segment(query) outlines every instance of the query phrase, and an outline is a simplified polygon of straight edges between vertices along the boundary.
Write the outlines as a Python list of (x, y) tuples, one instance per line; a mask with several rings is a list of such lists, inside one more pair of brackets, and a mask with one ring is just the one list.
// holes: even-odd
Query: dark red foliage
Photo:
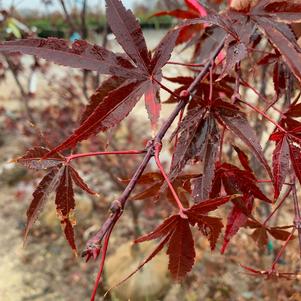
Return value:
[[(128, 201), (155, 199), (154, 207), (165, 205), (163, 210), (155, 213), (166, 220), (150, 233), (135, 240), (136, 244), (160, 238), (157, 246), (129, 277), (134, 274), (166, 247), (166, 252), (169, 257), (169, 270), (176, 281), (182, 280), (192, 269), (196, 257), (194, 232), (199, 232), (208, 239), (211, 250), (215, 249), (224, 227), (222, 254), (229, 248), (233, 237), (243, 228), (252, 229), (251, 238), (261, 247), (265, 247), (270, 239), (282, 241), (282, 246), (270, 270), (260, 271), (247, 267), (243, 268), (255, 275), (287, 277), (295, 273), (278, 273), (275, 267), (296, 230), (301, 245), (301, 218), (296, 187), (296, 178), (301, 184), (301, 105), (298, 92), (301, 80), (301, 50), (291, 24), (301, 22), (301, 1), (274, 0), (240, 1), (239, 6), (226, 8), (220, 12), (204, 8), (197, 0), (185, 0), (185, 7), (176, 7), (171, 11), (157, 12), (155, 16), (168, 15), (184, 21), (170, 30), (152, 51), (148, 49), (141, 27), (133, 13), (124, 7), (120, 0), (106, 0), (106, 13), (108, 23), (124, 53), (116, 54), (100, 46), (77, 40), (71, 45), (65, 40), (31, 38), (0, 43), (0, 51), (7, 56), (17, 53), (34, 55), (61, 65), (93, 71), (110, 76), (103, 80), (92, 95), (80, 118), (79, 124), (69, 136), (62, 141), (54, 140), (57, 146), (52, 149), (36, 146), (14, 161), (30, 169), (48, 171), (34, 192), (32, 201), (27, 212), (26, 238), (50, 194), (54, 191), (56, 208), (67, 240), (72, 249), (77, 251), (74, 237), (75, 209), (74, 184), (89, 194), (96, 194), (84, 181), (71, 164), (72, 160), (87, 157), (111, 155), (145, 155), (130, 179), (120, 181), (126, 185), (122, 195), (111, 204), (108, 217), (98, 232), (88, 241), (84, 256), (97, 258), (101, 254), (100, 270), (91, 300), (95, 298), (96, 290), (101, 274), (111, 233), (124, 212)], [(153, 134), (146, 134), (141, 140), (152, 138), (142, 150), (114, 151), (103, 151), (74, 154), (82, 142), (101, 132), (105, 132), (121, 124), (143, 96)], [(287, 226), (270, 226), (270, 221), (290, 196), (292, 201), (285, 203), (294, 209), (294, 215)], [(177, 117), (179, 122), (170, 138), (172, 158), (169, 173), (165, 172), (160, 155), (162, 149), (166, 144), (164, 138)], [(192, 57), (185, 56), (185, 62), (169, 61), (176, 44), (185, 43), (185, 49), (191, 49)], [(175, 108), (159, 123), (161, 106), (160, 94), (162, 90), (169, 93), (164, 103)], [(266, 88), (269, 77), (274, 82), (274, 92), (271, 98)], [(159, 171), (145, 170), (153, 157)], [(164, 74), (164, 67), (168, 64), (173, 65), (173, 76)], [(263, 202), (265, 207), (275, 205), (270, 213), (260, 210)], [(211, 212), (219, 208), (222, 217), (212, 217)], [(72, 124), (66, 117), (57, 128)], [(249, 90), (258, 95), (257, 103), (250, 95)], [(122, 163), (120, 177), (127, 178)], [(141, 190), (130, 196), (137, 185)], [(179, 86), (173, 90), (169, 88), (170, 83)], [(186, 67), (186, 73), (174, 71)], [(289, 187), (286, 193), (282, 192), (284, 185)], [(278, 120), (272, 110), (280, 116)], [(260, 84), (259, 92), (255, 86)]]
[[(193, 206), (185, 212), (187, 218), (184, 218), (179, 215), (174, 215), (165, 220), (161, 225), (152, 232), (135, 240), (136, 243), (139, 243), (159, 238), (165, 237), (165, 244), (168, 244), (167, 253), (169, 256), (169, 269), (174, 279), (180, 281), (189, 272), (190, 272), (194, 263), (195, 254), (194, 247), (194, 242), (190, 228), (190, 225), (193, 226), (197, 225), (200, 231), (206, 236), (207, 236), (212, 249), (214, 249), (218, 238), (221, 232), (223, 225), (219, 218), (207, 216), (207, 213), (215, 210), (220, 206), (230, 201), (230, 200), (236, 196), (225, 197), (209, 200), (205, 200), (201, 203)], [(163, 248), (159, 245), (160, 250)]]
[(20, 157), (16, 161), (26, 167), (34, 169), (45, 169), (50, 170), (42, 180), (33, 194), (33, 199), (27, 212), (27, 225), (25, 231), (25, 239), (27, 238), (29, 231), (43, 208), (50, 194), (55, 191), (56, 193), (56, 197), (55, 201), (57, 213), (61, 221), (62, 227), (68, 242), (72, 249), (76, 251), (73, 228), (76, 222), (74, 217), (75, 203), (73, 187), (73, 182), (80, 188), (90, 194), (94, 195), (96, 193), (90, 189), (77, 172), (67, 161), (65, 157), (57, 153), (52, 156), (54, 157), (43, 160), (43, 156), (49, 152), (49, 149), (40, 147), (36, 147), (27, 151), (24, 156)]

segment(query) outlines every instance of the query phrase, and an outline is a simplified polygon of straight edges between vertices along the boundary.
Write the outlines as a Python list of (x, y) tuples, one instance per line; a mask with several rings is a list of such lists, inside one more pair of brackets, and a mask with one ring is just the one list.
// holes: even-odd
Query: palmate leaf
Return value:
[(198, 204), (194, 205), (188, 210), (187, 215), (189, 219), (190, 224), (193, 226), (197, 225), (199, 229), (207, 238), (210, 244), (211, 250), (215, 249), (217, 241), (221, 233), (223, 226), (222, 219), (216, 217), (212, 217), (207, 215), (208, 213), (217, 209), (222, 205), (227, 203), (236, 198), (240, 195), (233, 195), (229, 196), (220, 197), (215, 199), (211, 199), (203, 201)]
[[(163, 240), (168, 246), (167, 253), (169, 256), (169, 266), (168, 266), (172, 276), (176, 281), (180, 281), (189, 272), (190, 272), (194, 263), (195, 252), (194, 247), (194, 242), (190, 228), (188, 220), (182, 218), (178, 215), (174, 215), (164, 221), (164, 223), (158, 227), (152, 232), (135, 240), (136, 243), (140, 243), (142, 242), (164, 237), (169, 239)], [(159, 245), (161, 251), (164, 246)]]
[(96, 192), (90, 189), (74, 168), (70, 165), (62, 155), (55, 153), (52, 157), (45, 160), (41, 159), (49, 152), (49, 149), (41, 147), (36, 147), (29, 150), (17, 160), (17, 162), (29, 168), (38, 169), (49, 169), (48, 173), (41, 181), (33, 194), (33, 199), (27, 211), (27, 224), (25, 230), (24, 242), (26, 240), (29, 232), (50, 195), (54, 192), (56, 193), (55, 203), (57, 212), (59, 217), (67, 240), (72, 249), (76, 252), (73, 227), (75, 224), (74, 214), (75, 206), (73, 187), (73, 182), (81, 189), (92, 195), (96, 195)]
[[(269, 236), (270, 234), (275, 240), (285, 241), (288, 239), (291, 234), (291, 233), (285, 230), (290, 228), (289, 226), (279, 227), (269, 227), (265, 226), (258, 222), (254, 220), (249, 220), (245, 223), (244, 227), (254, 229), (253, 233), (251, 235), (252, 238), (260, 248), (262, 248), (266, 246), (268, 242)], [(295, 238), (296, 237), (292, 236), (291, 240)]]
[[(152, 76), (161, 81), (161, 69), (166, 63), (170, 56), (175, 44), (178, 32), (174, 31), (167, 34), (156, 49), (152, 58), (145, 55), (145, 42), (143, 37), (138, 37), (142, 33), (141, 29), (138, 30), (136, 20), (132, 14), (123, 7), (122, 3), (118, 0), (107, 0), (107, 13), (111, 15), (108, 21), (111, 27), (115, 28), (116, 24), (122, 24), (121, 28), (114, 32), (118, 40), (127, 53), (137, 65), (135, 69), (139, 70), (139, 76), (132, 76), (119, 87), (110, 92), (99, 104), (94, 111), (74, 133), (52, 151), (48, 156), (55, 152), (74, 147), (79, 142), (86, 139), (100, 131), (104, 131), (115, 126), (127, 116), (142, 96), (146, 93), (146, 105), (152, 124), (153, 129), (155, 130), (159, 115), (160, 105), (156, 99), (159, 88), (158, 84), (152, 80)], [(132, 32), (133, 28), (137, 28), (136, 33)], [(135, 20), (129, 20), (130, 17)]]
[[(213, 73), (212, 78), (213, 82), (210, 82), (210, 79), (205, 79), (201, 82), (199, 84), (194, 94), (194, 96), (188, 107), (191, 109), (194, 102), (196, 102), (201, 105), (208, 100), (211, 91), (213, 99), (219, 98), (221, 93), (225, 94), (229, 99), (234, 93), (233, 84), (235, 83), (235, 79), (232, 77), (226, 76), (222, 79), (218, 81), (216, 80), (220, 77), (220, 73)], [(182, 85), (174, 91), (179, 95), (183, 90), (187, 90), (189, 86), (193, 81), (194, 79), (191, 77), (178, 76), (180, 77), (165, 77), (168, 81)], [(171, 95), (169, 99), (165, 103), (174, 103), (179, 101), (178, 99)], [(212, 84), (212, 89), (210, 88)]]
[[(180, 281), (185, 277), (187, 273), (191, 271), (194, 261), (195, 256), (194, 243), (188, 220), (182, 218), (178, 215), (174, 215), (166, 220), (164, 223), (155, 230), (149, 234), (135, 240), (136, 243), (151, 240), (162, 237), (168, 238), (168, 240), (164, 240), (167, 245), (168, 243), (167, 253), (169, 256), (169, 264), (168, 266), (172, 276), (176, 281)], [(159, 245), (161, 250), (164, 246)]]
[(300, 1), (271, 0), (264, 0), (255, 2), (245, 1), (241, 2), (247, 5), (242, 5), (243, 9), (237, 10), (227, 10), (220, 15), (212, 14), (204, 18), (195, 19), (187, 21), (183, 24), (183, 27), (189, 26), (206, 22), (213, 24), (222, 28), (229, 34), (236, 39), (236, 44), (241, 50), (237, 49), (238, 56), (244, 57), (246, 50), (241, 43), (248, 47), (248, 36), (249, 39), (257, 26), (272, 44), (274, 48), (280, 52), (284, 60), (299, 81), (301, 81), (301, 51), (291, 27), (287, 23), (301, 22), (300, 6), (301, 7)]
[(197, 225), (200, 231), (207, 237), (210, 242), (211, 249), (215, 249), (216, 242), (221, 232), (223, 225), (220, 219), (215, 217), (207, 216), (207, 214), (222, 205), (237, 197), (237, 195), (233, 195), (205, 201), (199, 204), (193, 206), (185, 211), (187, 218), (183, 218), (179, 215), (173, 215), (168, 218), (153, 231), (135, 240), (135, 243), (140, 243), (151, 240), (161, 238), (161, 241), (156, 249), (152, 253), (136, 270), (132, 275), (147, 262), (153, 258), (157, 253), (163, 249), (164, 245), (168, 245), (166, 253), (169, 255), (169, 263), (168, 267), (173, 278), (177, 281), (181, 281), (191, 270), (194, 264), (195, 254), (194, 242), (190, 226), (194, 226)]
[(221, 193), (222, 184), (225, 190), (229, 194), (235, 194), (239, 193), (246, 194), (250, 194), (257, 198), (266, 202), (271, 203), (271, 200), (261, 191), (257, 185), (257, 180), (252, 172), (246, 170), (242, 170), (235, 166), (227, 163), (223, 163), (218, 165), (215, 172), (215, 177), (213, 183), (213, 187), (211, 193), (211, 197), (215, 197)]

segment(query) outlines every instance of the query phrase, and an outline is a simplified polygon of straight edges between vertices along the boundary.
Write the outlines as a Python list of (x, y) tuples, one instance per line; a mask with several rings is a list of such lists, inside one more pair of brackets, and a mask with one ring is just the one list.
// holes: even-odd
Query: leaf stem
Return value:
[(186, 218), (187, 218), (185, 214), (184, 213), (185, 209), (182, 204), (173, 186), (170, 181), (170, 180), (165, 172), (160, 160), (160, 153), (162, 148), (162, 144), (160, 143), (155, 143), (155, 159), (157, 166), (158, 167), (166, 182), (176, 202), (179, 209), (180, 215), (181, 217)]
[(264, 227), (267, 223), (272, 217), (278, 209), (282, 206), (284, 202), (287, 198), (291, 192), (292, 190), (292, 186), (290, 186), (285, 193), (281, 200), (275, 208), (269, 215), (265, 220), (263, 223)]
[(111, 151), (93, 152), (89, 153), (73, 154), (67, 157), (66, 158), (67, 163), (68, 163), (75, 159), (87, 157), (101, 156), (106, 155), (130, 155), (141, 154), (146, 153), (146, 150), (139, 150), (141, 151), (135, 150), (130, 150), (126, 151)]
[(275, 267), (277, 264), (279, 260), (283, 254), (284, 251), (292, 237), (295, 231), (295, 227), (290, 234), (281, 248), (278, 253), (272, 264), (271, 270), (274, 271), (275, 271)]
[(282, 132), (286, 134), (288, 134), (288, 132), (275, 121), (269, 116), (265, 113), (263, 112), (258, 108), (249, 103), (246, 102), (242, 100), (239, 101), (245, 104), (255, 111), (261, 115), (273, 124)]
[(204, 64), (199, 64), (183, 63), (170, 61), (168, 62), (167, 63), (167, 64), (174, 65), (184, 66), (189, 67), (204, 67)]
[(174, 97), (178, 99), (181, 99), (180, 95), (177, 94), (172, 91), (167, 87), (164, 85), (154, 77), (153, 76), (152, 80), (157, 83), (160, 87), (166, 91)]
[(247, 82), (245, 81), (241, 78), (240, 79), (241, 83), (246, 86), (250, 89), (260, 98), (267, 104), (276, 111), (276, 112), (280, 114), (282, 118), (286, 118), (286, 117), (281, 110), (280, 110), (273, 105), (273, 103), (271, 106), (269, 100), (265, 97), (258, 91), (252, 86)]

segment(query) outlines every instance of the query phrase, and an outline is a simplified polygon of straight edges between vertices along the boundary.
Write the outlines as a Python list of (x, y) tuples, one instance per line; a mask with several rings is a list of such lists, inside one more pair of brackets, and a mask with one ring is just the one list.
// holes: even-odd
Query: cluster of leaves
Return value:
[[(98, 255), (101, 241), (105, 236), (104, 257), (111, 232), (121, 213), (130, 193), (136, 184), (149, 186), (128, 201), (157, 197), (170, 200), (179, 209), (179, 213), (170, 216), (152, 232), (135, 240), (139, 242), (161, 238), (159, 245), (138, 269), (150, 260), (167, 245), (170, 272), (176, 280), (181, 280), (193, 267), (195, 255), (194, 241), (191, 228), (195, 226), (208, 238), (213, 251), (224, 226), (221, 218), (209, 216), (210, 212), (227, 203), (231, 203), (232, 208), (228, 214), (222, 252), (226, 250), (231, 239), (243, 227), (254, 229), (252, 237), (261, 246), (268, 242), (268, 234), (276, 240), (285, 241), (284, 248), (294, 236), (285, 230), (291, 228), (300, 230), (300, 215), (297, 197), (294, 193), (294, 226), (270, 227), (266, 225), (274, 212), (262, 223), (257, 220), (254, 205), (258, 200), (272, 205), (278, 200), (284, 185), (296, 186), (295, 175), (301, 183), (301, 141), (300, 128), (301, 106), (298, 100), (290, 101), (301, 81), (301, 51), (290, 23), (301, 22), (301, 5), (299, 1), (272, 0), (240, 1), (236, 8), (229, 7), (219, 13), (206, 9), (194, 0), (185, 0), (187, 10), (179, 9), (167, 12), (161, 12), (156, 15), (168, 14), (186, 20), (166, 34), (154, 51), (149, 51), (140, 26), (131, 11), (126, 9), (120, 0), (106, 0), (108, 23), (124, 51), (120, 54), (84, 41), (76, 41), (70, 47), (67, 41), (56, 39), (30, 39), (11, 41), (0, 44), (0, 51), (7, 53), (19, 52), (34, 55), (61, 65), (95, 71), (109, 76), (91, 97), (82, 117), (80, 126), (66, 139), (51, 150), (35, 147), (16, 161), (33, 169), (50, 169), (48, 173), (38, 186), (28, 212), (27, 234), (49, 193), (56, 190), (56, 205), (69, 244), (75, 249), (73, 229), (73, 211), (75, 207), (72, 183), (91, 194), (95, 194), (83, 181), (65, 156), (61, 152), (74, 149), (80, 142), (115, 127), (128, 115), (143, 95), (154, 136), (146, 148), (146, 156), (128, 185), (122, 198), (112, 205), (112, 213), (87, 250)], [(256, 68), (266, 67), (273, 75), (275, 95), (270, 103), (260, 102), (260, 107), (256, 107), (249, 99), (244, 100), (240, 92), (251, 87), (251, 81), (249, 63), (257, 60)], [(194, 47), (194, 53), (191, 63), (185, 65), (201, 80), (196, 82), (195, 77), (163, 77), (163, 67), (167, 64), (176, 45), (185, 42), (187, 47)], [(271, 168), (259, 139), (248, 119), (249, 112), (254, 112), (275, 126), (269, 140), (276, 141)], [(175, 141), (170, 171), (167, 176), (159, 161), (160, 146), (163, 137), (179, 113), (183, 116), (170, 139)], [(176, 104), (176, 109), (158, 131), (160, 112), (160, 88), (170, 92), (170, 98), (165, 102)], [(242, 148), (227, 144), (226, 135), (236, 137), (255, 159), (252, 165)], [(236, 151), (241, 167), (225, 161), (225, 146)], [(150, 159), (154, 154), (161, 173), (142, 173)], [(266, 181), (274, 193), (274, 198), (269, 198), (260, 187), (258, 176), (269, 177)], [(278, 123), (266, 113), (271, 108), (277, 110), (281, 118)], [(185, 168), (191, 163), (197, 166), (197, 174), (185, 174)], [(162, 79), (181, 85), (177, 90), (171, 92)], [(276, 109), (283, 97), (287, 108)], [(222, 47), (218, 48), (216, 41), (223, 42)], [(266, 100), (265, 95), (259, 93), (260, 99)], [(261, 45), (266, 45), (267, 51), (261, 50)], [(217, 48), (215, 56), (210, 55)], [(91, 155), (83, 154), (77, 158)], [(258, 173), (258, 166), (263, 168)], [(282, 201), (276, 209), (281, 207)]]

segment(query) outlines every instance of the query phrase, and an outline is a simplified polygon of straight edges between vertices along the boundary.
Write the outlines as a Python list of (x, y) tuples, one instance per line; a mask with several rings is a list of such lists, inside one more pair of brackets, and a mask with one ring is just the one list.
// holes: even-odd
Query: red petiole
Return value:
[(139, 150), (141, 151), (135, 150), (130, 150), (126, 151), (111, 151), (95, 152), (78, 154), (74, 154), (67, 157), (66, 158), (67, 163), (68, 163), (75, 159), (87, 157), (91, 157), (109, 155), (131, 155), (142, 154), (146, 153), (146, 150)]
[(160, 160), (159, 156), (161, 151), (162, 145), (161, 143), (155, 143), (155, 159), (157, 166), (158, 167), (166, 182), (176, 202), (179, 209), (179, 215), (183, 218), (187, 218), (187, 216), (185, 214), (185, 209), (182, 204), (175, 190), (170, 181), (170, 180), (165, 172)]

